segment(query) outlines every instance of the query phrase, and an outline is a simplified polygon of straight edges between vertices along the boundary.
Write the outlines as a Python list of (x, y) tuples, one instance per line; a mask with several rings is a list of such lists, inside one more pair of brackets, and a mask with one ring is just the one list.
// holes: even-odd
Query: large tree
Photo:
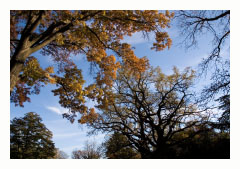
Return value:
[[(81, 71), (76, 67), (75, 63), (71, 60), (71, 56), (84, 54), (93, 67), (100, 68), (95, 78), (97, 84), (104, 84), (107, 86), (112, 86), (112, 80), (116, 78), (116, 72), (120, 65), (119, 61), (132, 68), (135, 71), (144, 71), (148, 63), (146, 59), (136, 57), (130, 45), (122, 42), (124, 36), (130, 36), (134, 33), (141, 31), (146, 38), (151, 31), (155, 34), (155, 41), (152, 48), (158, 51), (171, 46), (171, 40), (166, 32), (163, 32), (164, 28), (169, 27), (170, 20), (173, 16), (173, 13), (162, 13), (158, 11), (147, 11), (109, 10), (105, 11), (101, 10), (59, 11), (10, 11), (10, 67), (10, 82), (11, 100), (22, 107), (25, 101), (30, 101), (29, 94), (38, 94), (40, 91), (40, 87), (48, 83), (56, 83), (59, 88), (53, 92), (55, 95), (59, 95), (60, 103), (63, 107), (70, 108), (71, 113), (81, 112), (83, 115), (87, 109), (84, 105), (80, 107), (75, 104), (71, 105), (76, 99), (79, 105), (84, 104), (85, 100), (84, 94), (89, 93), (93, 86), (88, 87), (83, 91), (83, 82), (81, 75)], [(43, 69), (36, 58), (32, 56), (37, 51), (52, 58), (57, 64), (59, 74), (54, 74), (53, 66)], [(108, 55), (107, 51), (113, 51), (114, 55)], [(118, 56), (119, 60), (118, 62), (115, 56)], [(70, 86), (71, 82), (75, 85)], [(62, 78), (62, 73), (65, 74)], [(68, 95), (73, 93), (73, 96)]]
[(46, 126), (40, 121), (42, 121), (41, 117), (37, 114), (32, 112), (28, 112), (23, 118), (15, 118), (11, 121), (10, 130), (11, 134), (10, 135), (10, 154), (11, 158), (16, 159), (42, 159), (53, 158), (55, 154), (55, 148), (54, 144), (52, 140), (52, 132), (46, 128)]
[[(98, 117), (90, 125), (97, 131), (103, 131), (107, 132), (116, 131), (126, 136), (131, 144), (140, 152), (142, 158), (168, 158), (168, 153), (169, 148), (183, 141), (192, 137), (203, 130), (202, 125), (206, 124), (209, 119), (208, 112), (204, 110), (199, 110), (197, 106), (193, 101), (193, 95), (189, 90), (192, 84), (194, 76), (194, 71), (187, 67), (181, 74), (176, 67), (172, 70), (174, 71), (172, 75), (166, 75), (162, 73), (159, 67), (154, 69), (152, 68), (142, 73), (133, 73), (127, 69), (122, 68), (119, 72), (114, 86), (108, 92), (105, 96), (106, 98), (101, 100), (99, 105), (97, 106), (100, 110)], [(188, 135), (185, 135), (181, 140), (173, 138), (175, 135), (183, 132), (191, 128), (193, 132)]]
[[(200, 38), (205, 34), (212, 38), (212, 49), (207, 57), (203, 59), (200, 64), (200, 70), (201, 74), (209, 72), (213, 72), (211, 75), (211, 83), (204, 88), (202, 92), (200, 101), (206, 106), (210, 102), (214, 100), (219, 102), (219, 108), (224, 110), (220, 116), (219, 123), (215, 125), (218, 128), (226, 130), (230, 130), (230, 56), (229, 52), (224, 52), (230, 50), (227, 49), (230, 39), (230, 10), (196, 10), (194, 11), (176, 11), (176, 17), (178, 20), (180, 30), (184, 39), (183, 44), (188, 48), (192, 47), (197, 45)], [(225, 54), (227, 53), (227, 57), (222, 55)]]

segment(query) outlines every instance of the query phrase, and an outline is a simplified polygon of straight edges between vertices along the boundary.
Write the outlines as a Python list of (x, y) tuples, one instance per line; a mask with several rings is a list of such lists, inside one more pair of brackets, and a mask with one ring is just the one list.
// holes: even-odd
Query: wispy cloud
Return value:
[(56, 107), (52, 106), (47, 106), (46, 108), (52, 111), (53, 112), (55, 112), (57, 114), (62, 115), (62, 114), (67, 112), (66, 109)]

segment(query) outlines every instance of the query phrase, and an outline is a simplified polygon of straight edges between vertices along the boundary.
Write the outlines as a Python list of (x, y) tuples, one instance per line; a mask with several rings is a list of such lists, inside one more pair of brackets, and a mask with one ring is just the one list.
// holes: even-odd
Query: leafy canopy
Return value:
[[(99, 103), (96, 107), (100, 110), (97, 118), (90, 125), (94, 130), (92, 131), (114, 132), (118, 132), (126, 136), (131, 145), (140, 152), (142, 158), (158, 158), (166, 155), (165, 150), (170, 147), (179, 142), (192, 137), (201, 130), (201, 126), (207, 123), (209, 115), (205, 110), (199, 110), (197, 105), (194, 101), (194, 96), (190, 90), (196, 73), (188, 67), (181, 73), (175, 66), (173, 69), (173, 73), (170, 75), (164, 75), (159, 67), (155, 68), (150, 68), (144, 72), (134, 73), (126, 67), (122, 67), (118, 72), (117, 78), (114, 82), (113, 87), (106, 92), (104, 92), (104, 97), (98, 100)], [(187, 135), (180, 140), (175, 140), (174, 137), (177, 134), (183, 132), (193, 127), (195, 132), (190, 135)]]
[[(158, 11), (148, 10), (141, 11), (139, 10), (110, 10), (104, 11), (100, 10), (60, 11), (39, 11), (10, 11), (10, 19), (11, 67), (11, 100), (17, 105), (23, 106), (24, 101), (30, 101), (29, 94), (38, 94), (41, 87), (48, 83), (55, 83), (59, 88), (53, 91), (54, 95), (59, 96), (61, 105), (69, 109), (71, 113), (81, 113), (83, 116), (82, 123), (88, 120), (88, 114), (95, 116), (93, 108), (89, 109), (84, 105), (86, 97), (99, 99), (105, 91), (113, 86), (113, 81), (117, 76), (116, 72), (123, 64), (130, 68), (132, 72), (141, 72), (145, 71), (149, 64), (147, 58), (138, 58), (133, 51), (131, 45), (122, 42), (124, 36), (130, 36), (137, 32), (141, 32), (147, 37), (149, 33), (155, 33), (155, 41), (153, 44), (152, 49), (159, 51), (170, 47), (172, 42), (167, 33), (163, 30), (168, 27), (173, 14), (167, 11), (164, 14)], [(71, 58), (76, 55), (82, 54), (91, 64), (93, 68), (98, 68), (98, 72), (95, 77), (95, 83), (83, 88), (84, 81), (81, 72)], [(54, 62), (58, 64), (58, 69), (55, 74), (52, 68), (42, 69), (36, 58), (29, 56), (39, 50), (41, 54), (51, 57)], [(95, 89), (95, 85), (101, 85), (103, 88)], [(113, 51), (114, 54), (108, 55), (108, 51)]]

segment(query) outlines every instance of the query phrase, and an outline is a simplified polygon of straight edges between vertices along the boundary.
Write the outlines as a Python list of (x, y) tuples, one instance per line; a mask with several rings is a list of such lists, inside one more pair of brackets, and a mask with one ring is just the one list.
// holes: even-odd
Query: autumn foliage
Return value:
[[(167, 11), (163, 13), (151, 10), (142, 11), (126, 10), (104, 10), (58, 11), (34, 11), (10, 11), (10, 44), (11, 58), (10, 67), (11, 101), (18, 105), (23, 106), (23, 102), (30, 101), (29, 95), (39, 93), (41, 87), (49, 83), (56, 84), (57, 89), (53, 90), (54, 95), (59, 96), (61, 106), (70, 110), (64, 115), (72, 120), (76, 113), (82, 114), (82, 118), (79, 122), (83, 123), (97, 117), (94, 109), (85, 106), (86, 98), (89, 98), (107, 104), (110, 97), (106, 97), (107, 91), (112, 87), (113, 83), (117, 76), (117, 70), (123, 65), (129, 67), (131, 72), (144, 72), (149, 66), (147, 58), (138, 58), (135, 54), (130, 44), (121, 43), (125, 36), (130, 36), (137, 32), (142, 32), (145, 37), (150, 33), (155, 33), (155, 40), (152, 49), (159, 51), (170, 47), (172, 42), (167, 33), (163, 30), (168, 27), (173, 14)], [(84, 55), (94, 68), (99, 70), (95, 77), (95, 83), (85, 87), (83, 87), (84, 82), (81, 71), (71, 59), (73, 57), (80, 54)], [(58, 70), (54, 72), (53, 67), (42, 69), (36, 58), (32, 57), (31, 54), (35, 54), (37, 51), (46, 56), (50, 57), (58, 65)], [(103, 87), (95, 88), (96, 85)], [(112, 50), (113, 54), (107, 52)], [(73, 115), (70, 118), (69, 114)]]

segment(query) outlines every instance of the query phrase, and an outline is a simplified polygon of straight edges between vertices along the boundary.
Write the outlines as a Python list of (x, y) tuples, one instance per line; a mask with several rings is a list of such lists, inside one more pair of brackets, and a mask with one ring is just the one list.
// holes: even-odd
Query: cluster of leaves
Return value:
[(10, 153), (11, 159), (40, 159), (53, 158), (55, 154), (55, 148), (54, 144), (52, 140), (52, 132), (47, 129), (45, 125), (40, 121), (42, 121), (41, 117), (37, 114), (32, 112), (28, 112), (23, 118), (15, 118), (11, 121), (10, 132)]
[(53, 67), (47, 67), (46, 69), (42, 69), (38, 61), (35, 57), (29, 57), (24, 64), (24, 66), (23, 70), (19, 76), (19, 80), (14, 90), (11, 94), (11, 101), (15, 103), (16, 106), (20, 106), (23, 107), (23, 103), (27, 101), (30, 102), (29, 94), (39, 94), (40, 90), (41, 87), (49, 83), (53, 84), (55, 83), (55, 79), (51, 76), (54, 72)]

